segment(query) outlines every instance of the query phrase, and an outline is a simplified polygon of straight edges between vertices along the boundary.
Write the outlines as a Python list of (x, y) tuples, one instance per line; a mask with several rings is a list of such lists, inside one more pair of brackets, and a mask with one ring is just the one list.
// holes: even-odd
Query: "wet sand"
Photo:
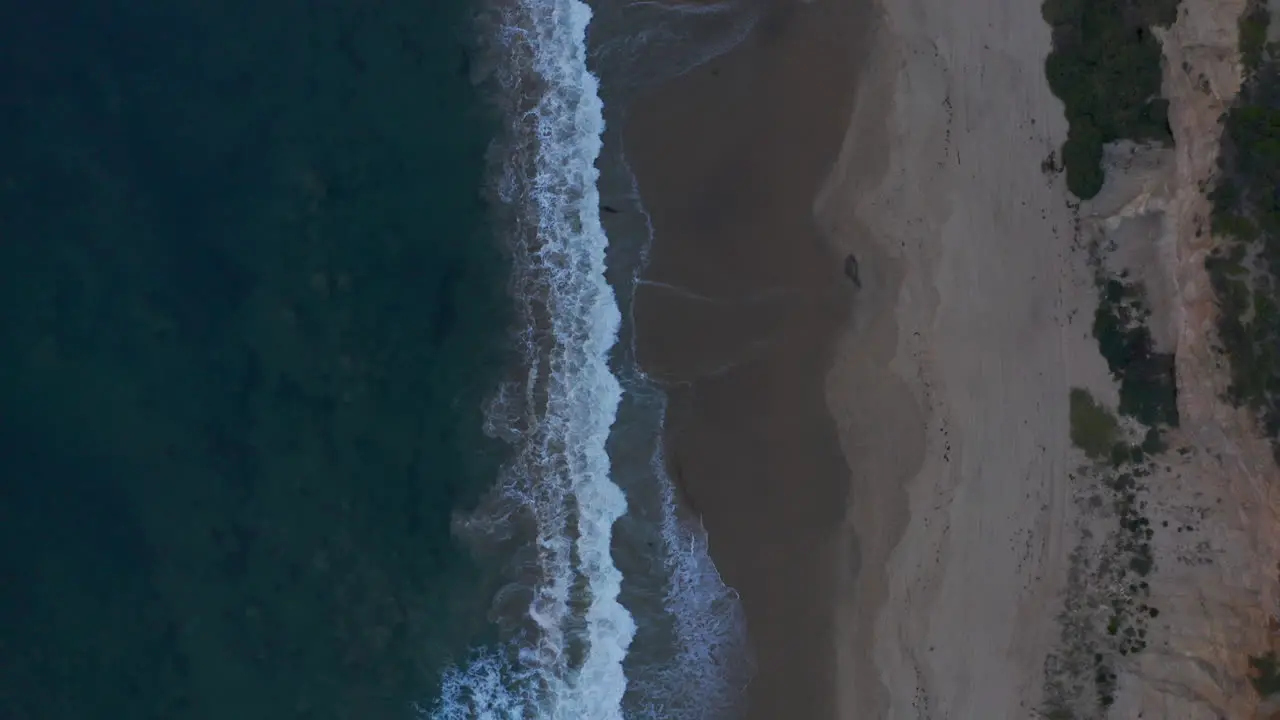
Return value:
[(846, 273), (845, 256), (836, 253), (814, 219), (813, 204), (838, 155), (850, 114), (867, 13), (866, 2), (776, 0), (742, 46), (676, 80), (635, 107), (626, 129), (628, 152), (655, 229), (655, 243), (645, 282), (637, 292), (636, 319), (641, 363), (670, 391), (667, 454), (689, 507), (703, 518), (716, 562), (726, 582), (741, 593), (759, 670), (749, 690), (750, 718), (804, 719), (836, 716), (835, 593), (841, 531), (850, 486), (848, 470), (825, 397), (824, 381), (835, 345), (860, 291)]

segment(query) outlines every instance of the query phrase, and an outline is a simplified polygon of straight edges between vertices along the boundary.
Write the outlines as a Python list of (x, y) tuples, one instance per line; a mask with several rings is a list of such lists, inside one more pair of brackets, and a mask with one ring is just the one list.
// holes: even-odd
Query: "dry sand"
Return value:
[(860, 566), (844, 574), (840, 621), (841, 718), (1034, 718), (1042, 693), (1044, 659), (1057, 638), (1056, 617), (1072, 544), (1069, 473), (1080, 461), (1069, 440), (1068, 393), (1071, 386), (1091, 387), (1105, 398), (1110, 383), (1089, 328), (1095, 299), (1085, 251), (1077, 247), (1064, 179), (1043, 162), (1066, 138), (1061, 104), (1049, 91), (1042, 68), (1051, 39), (1037, 2), (886, 0), (838, 168), (819, 200), (818, 213), (842, 247), (859, 254), (870, 280), (845, 334), (827, 386), (855, 487), (845, 527)]

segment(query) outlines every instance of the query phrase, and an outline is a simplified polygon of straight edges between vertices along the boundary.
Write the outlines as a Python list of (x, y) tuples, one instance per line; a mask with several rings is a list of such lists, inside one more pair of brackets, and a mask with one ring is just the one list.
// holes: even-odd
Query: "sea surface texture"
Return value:
[[(628, 309), (650, 238), (622, 149), (606, 129), (634, 92), (726, 49), (744, 32), (751, 14), (723, 5), (683, 11), (643, 2), (591, 8), (578, 0), (467, 3), (451, 0), (319, 1), (0, 0), (0, 717), (19, 720), (638, 719), (732, 718), (752, 669), (736, 595), (719, 580), (697, 519), (680, 507), (661, 447), (664, 394), (635, 364)], [(611, 241), (601, 224), (601, 183), (620, 187), (628, 199)]]
[(412, 702), (435, 696), (440, 668), (490, 633), (485, 610), (497, 576), (453, 540), (452, 513), (475, 503), (497, 476), (505, 446), (484, 436), (482, 408), (508, 358), (508, 266), (492, 236), (483, 195), (486, 149), (498, 123), (467, 78), (465, 51), (472, 30), (468, 7), (454, 2), (3, 0), (0, 11), (0, 462), (0, 716), (12, 720), (408, 718)]

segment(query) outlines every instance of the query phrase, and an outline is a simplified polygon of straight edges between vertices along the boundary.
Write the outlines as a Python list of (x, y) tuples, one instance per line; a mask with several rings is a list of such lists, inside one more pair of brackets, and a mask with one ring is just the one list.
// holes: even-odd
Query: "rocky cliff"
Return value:
[(1216, 336), (1216, 302), (1204, 261), (1217, 242), (1209, 230), (1210, 205), (1207, 196), (1215, 175), (1222, 133), (1221, 118), (1242, 84), (1237, 23), (1247, 7), (1245, 0), (1182, 0), (1175, 24), (1156, 31), (1163, 45), (1163, 93), (1169, 101), (1169, 119), (1175, 142), (1172, 148), (1112, 148), (1108, 154), (1108, 182), (1102, 194), (1081, 206), (1081, 234), (1097, 242), (1103, 267), (1141, 281), (1150, 300), (1149, 322), (1157, 344), (1174, 352), (1179, 424), (1163, 434), (1167, 449), (1143, 466), (1133, 498), (1155, 564), (1141, 582), (1146, 618), (1139, 650), (1120, 653), (1109, 682), (1115, 691), (1103, 705), (1109, 718), (1278, 718), (1280, 707), (1261, 698), (1252, 685), (1250, 659), (1280, 646), (1279, 628), (1280, 478), (1269, 443), (1261, 438), (1254, 417), (1225, 398), (1230, 375)]

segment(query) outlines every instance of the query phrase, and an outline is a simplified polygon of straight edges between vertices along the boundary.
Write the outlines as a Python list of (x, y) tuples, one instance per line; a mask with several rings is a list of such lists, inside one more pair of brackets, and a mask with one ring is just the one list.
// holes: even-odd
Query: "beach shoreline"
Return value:
[(729, 52), (676, 79), (635, 105), (625, 129), (627, 152), (655, 231), (650, 261), (636, 294), (637, 350), (643, 368), (669, 395), (665, 437), (668, 465), (688, 508), (699, 516), (710, 537), (710, 552), (726, 583), (740, 592), (758, 670), (748, 689), (748, 718), (834, 718), (837, 688), (834, 614), (836, 545), (849, 489), (848, 471), (824, 396), (823, 382), (839, 332), (859, 291), (813, 216), (813, 201), (832, 167), (845, 132), (862, 51), (868, 6), (821, 0), (814, 3), (772, 2), (749, 37)]
[[(638, 112), (629, 130), (637, 177), (655, 226), (654, 260), (637, 303), (641, 357), (650, 373), (665, 380), (672, 400), (667, 429), (671, 464), (710, 533), (711, 551), (728, 584), (740, 590), (761, 668), (750, 689), (750, 718), (865, 718), (939, 714), (963, 717), (1029, 717), (1038, 710), (1045, 658), (1056, 638), (1055, 611), (1071, 546), (1067, 476), (1075, 457), (1067, 426), (1067, 390), (1074, 384), (1109, 392), (1106, 368), (1089, 333), (1093, 287), (1084, 252), (1074, 250), (1074, 218), (1063, 180), (1042, 163), (1066, 137), (1061, 111), (1042, 74), (1050, 36), (1036, 6), (1010, 10), (997, 2), (968, 13), (926, 0), (894, 0), (849, 10), (843, 24), (821, 15), (838, 6), (823, 2), (778, 6), (741, 48), (673, 83)], [(815, 85), (803, 59), (848, 73)], [(1010, 99), (1004, 115), (983, 111), (994, 91)], [(781, 118), (824, 117), (821, 132)]]

